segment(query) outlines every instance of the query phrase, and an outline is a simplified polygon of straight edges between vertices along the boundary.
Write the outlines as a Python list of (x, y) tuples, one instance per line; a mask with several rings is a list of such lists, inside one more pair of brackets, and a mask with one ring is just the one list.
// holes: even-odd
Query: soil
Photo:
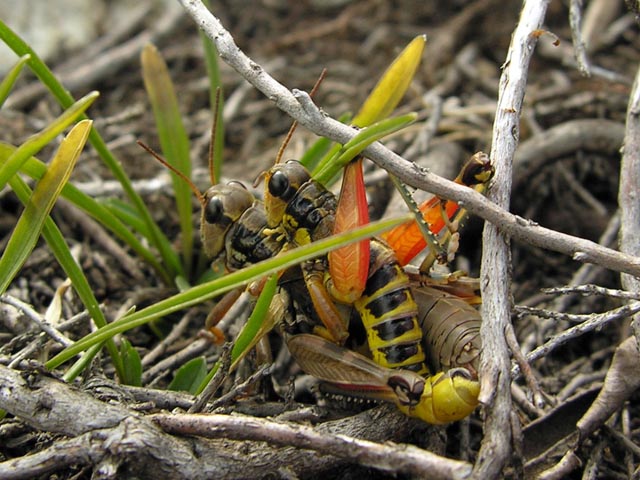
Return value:
[[(240, 48), (287, 87), (309, 91), (325, 67), (329, 72), (313, 100), (334, 118), (359, 106), (391, 60), (414, 36), (426, 33), (428, 40), (424, 60), (399, 111), (418, 111), (419, 121), (385, 143), (406, 158), (452, 178), (465, 159), (478, 150), (489, 152), (501, 70), (519, 14), (519, 3), (488, 0), (437, 2), (362, 0), (330, 2), (240, 1), (214, 2), (212, 9)], [(620, 154), (630, 93), (640, 58), (638, 24), (621, 2), (605, 2), (613, 13), (598, 15), (588, 37), (590, 63), (598, 69), (589, 77), (581, 74), (573, 56), (567, 2), (551, 2), (530, 69), (519, 142), (531, 159), (526, 167), (515, 166), (511, 212), (549, 228), (616, 248)], [(71, 92), (76, 99), (94, 89), (101, 95), (89, 112), (98, 130), (131, 177), (165, 233), (179, 246), (178, 222), (167, 172), (135, 143), (138, 139), (159, 150), (153, 115), (142, 82), (138, 49), (133, 49), (98, 76), (74, 83)], [(525, 428), (524, 451), (515, 445), (512, 460), (502, 475), (516, 478), (543, 469), (526, 463), (534, 458), (526, 426), (559, 406), (579, 410), (578, 403), (602, 385), (616, 347), (631, 334), (627, 317), (575, 338), (531, 364), (532, 374), (539, 381), (545, 404), (533, 407), (530, 386), (521, 379), (514, 382), (514, 421)], [(54, 208), (52, 216), (73, 249), (108, 318), (113, 321), (133, 305), (139, 309), (176, 292), (130, 251), (105, 245), (106, 232), (66, 203)], [(249, 183), (272, 164), (292, 121), (225, 64), (220, 63), (226, 101), (223, 177)], [(623, 304), (608, 295), (545, 294), (540, 289), (584, 282), (612, 289), (621, 289), (620, 274), (595, 265), (586, 266), (561, 254), (514, 242), (512, 246), (513, 304), (575, 315), (606, 312)], [(167, 63), (174, 80), (196, 170), (194, 180), (200, 190), (208, 187), (207, 154), (212, 116), (201, 41), (193, 21), (184, 14), (154, 42)], [(626, 402), (599, 432), (583, 440), (575, 453), (582, 465), (568, 474), (571, 479), (594, 467), (597, 474), (581, 478), (638, 478), (638, 394), (628, 393)], [(167, 332), (180, 322), (185, 326), (164, 352), (144, 362), (143, 387), (166, 389), (177, 368), (191, 356), (205, 355), (211, 366), (221, 351), (213, 343), (164, 366), (160, 363), (196, 343), (211, 303), (164, 319), (155, 329), (143, 327), (125, 333), (143, 358), (159, 344), (158, 331)], [(482, 417), (479, 409), (469, 420), (446, 427), (429, 427), (377, 406), (381, 416), (392, 416), (391, 430), (378, 439), (418, 444), (451, 458), (475, 462), (482, 439)], [(18, 146), (61, 111), (49, 94), (27, 92), (36, 82), (31, 75), (23, 75), (0, 115), (2, 140)], [(66, 277), (45, 243), (41, 241), (7, 292), (43, 315)], [(253, 416), (276, 415), (291, 405), (288, 377), (300, 372), (278, 357), (276, 381), (265, 380), (223, 407), (225, 412), (244, 411)], [(36, 428), (32, 422), (10, 415), (0, 422), (0, 460), (7, 461), (50, 448), (70, 436)], [(290, 464), (276, 454), (262, 472), (270, 478), (347, 478), (364, 475), (382, 479), (389, 475), (343, 460), (315, 467), (309, 459)], [(524, 354), (572, 326), (579, 319), (513, 309), (513, 330)], [(81, 157), (70, 181), (97, 198), (125, 198), (95, 151), (88, 147)], [(4, 303), (0, 332), (0, 365), (7, 365), (36, 337), (35, 327)], [(107, 355), (99, 356), (76, 384), (98, 400), (150, 412), (163, 410), (156, 405), (141, 406), (142, 400), (106, 399), (92, 383), (98, 379), (113, 387), (114, 372)], [(479, 276), (483, 220), (472, 217), (463, 228), (455, 267)], [(585, 132), (578, 124), (571, 150), (557, 155), (539, 146), (544, 133), (586, 119), (597, 121)], [(10, 190), (0, 196), (0, 243), (5, 246), (22, 208)], [(55, 471), (42, 469), (40, 478), (89, 478), (98, 463), (76, 461)], [(53, 69), (77, 57), (87, 64), (112, 55), (127, 39), (87, 58), (82, 51), (64, 51), (49, 64)], [(298, 158), (315, 136), (298, 128), (286, 150), (286, 158)], [(49, 343), (12, 369), (28, 371), (61, 348)], [(156, 6), (130, 36), (153, 31), (167, 12)], [(69, 290), (62, 303), (62, 319), (68, 319), (84, 310), (78, 298)], [(385, 188), (372, 185), (369, 194), (380, 206), (372, 215), (392, 215), (382, 200)], [(545, 469), (560, 459), (570, 448), (565, 443), (546, 454)], [(332, 419), (343, 406), (323, 398), (322, 414)], [(297, 392), (295, 405), (317, 402), (313, 394)], [(89, 332), (85, 323), (67, 334), (74, 340)], [(56, 144), (37, 155), (48, 160)], [(122, 267), (125, 256), (138, 271)], [(545, 432), (536, 436), (541, 444), (548, 440)], [(126, 460), (118, 478), (127, 477)], [(440, 116), (433, 131), (433, 116)]]

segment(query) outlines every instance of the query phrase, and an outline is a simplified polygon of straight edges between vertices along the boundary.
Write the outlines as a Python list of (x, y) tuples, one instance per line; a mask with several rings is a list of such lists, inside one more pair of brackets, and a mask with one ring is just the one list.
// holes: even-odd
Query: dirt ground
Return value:
[[(385, 143), (404, 157), (451, 178), (465, 159), (478, 150), (490, 152), (499, 79), (521, 4), (494, 0), (455, 1), (363, 0), (329, 2), (262, 0), (213, 1), (212, 9), (243, 51), (286, 86), (309, 91), (324, 67), (329, 72), (314, 100), (332, 117), (357, 109), (393, 57), (415, 36), (426, 33), (428, 40), (423, 62), (400, 110), (417, 112), (420, 120), (406, 131)], [(593, 75), (583, 76), (574, 62), (567, 2), (551, 1), (530, 68), (514, 174), (511, 212), (551, 229), (617, 248), (620, 154), (630, 93), (640, 59), (638, 24), (621, 1), (590, 1), (583, 23)], [(158, 149), (153, 116), (143, 87), (139, 59), (140, 45), (130, 40), (146, 32), (168, 62), (190, 138), (198, 188), (207, 188), (206, 158), (212, 117), (201, 44), (195, 23), (183, 13), (173, 18), (161, 7), (154, 8), (122, 38), (116, 38), (99, 52), (66, 51), (49, 64), (53, 70), (77, 59), (89, 74), (69, 80), (74, 98), (96, 89), (101, 96), (89, 112), (97, 128), (136, 183), (164, 231), (179, 244), (177, 220), (166, 171), (136, 145), (137, 138)], [(513, 420), (524, 429), (523, 442), (515, 441), (511, 460), (501, 475), (512, 478), (529, 477), (555, 463), (571, 448), (576, 423), (601, 387), (616, 347), (631, 334), (629, 318), (623, 318), (576, 337), (531, 364), (546, 403), (534, 407), (530, 387), (520, 378), (513, 383)], [(110, 248), (104, 241), (105, 231), (95, 227), (69, 205), (54, 208), (53, 217), (72, 247), (77, 249), (82, 266), (109, 319), (115, 319), (133, 305), (143, 306), (174, 293), (131, 253)], [(545, 294), (540, 289), (574, 284), (593, 284), (612, 289), (621, 289), (620, 273), (592, 265), (586, 266), (563, 255), (516, 242), (512, 244), (513, 305), (576, 315), (607, 312), (623, 304), (605, 295)], [(223, 178), (251, 183), (272, 161), (292, 121), (229, 67), (221, 63), (226, 102)], [(484, 435), (480, 408), (468, 421), (437, 428), (404, 417), (391, 408), (377, 407), (371, 412), (356, 414), (346, 433), (374, 440), (412, 443), (453, 459), (474, 463)], [(380, 478), (412, 476), (400, 467), (384, 472), (333, 456), (317, 462), (301, 442), (300, 449), (277, 448), (288, 443), (276, 438), (269, 456), (261, 444), (228, 432), (228, 442), (209, 443), (221, 457), (234, 456), (225, 449), (246, 453), (247, 478)], [(638, 393), (630, 395), (602, 429), (584, 439), (574, 453), (580, 463), (566, 478), (639, 478), (640, 447)], [(50, 95), (36, 89), (33, 77), (25, 74), (0, 114), (1, 140), (18, 145), (60, 112)], [(221, 351), (212, 345), (184, 353), (195, 342), (210, 305), (167, 319), (168, 328), (182, 321), (185, 328), (165, 351), (144, 363), (143, 386), (165, 389), (179, 363), (160, 363), (182, 352), (181, 362), (201, 354), (212, 362)], [(77, 386), (96, 400), (142, 412), (155, 412), (183, 408), (184, 397), (169, 400), (118, 389), (107, 355), (98, 358)], [(46, 245), (40, 243), (7, 293), (44, 312), (65, 277)], [(10, 415), (0, 422), (0, 462), (51, 448), (68, 437), (55, 430), (43, 431)], [(525, 354), (577, 323), (579, 316), (549, 316), (519, 308), (512, 313), (515, 336)], [(289, 378), (288, 369), (275, 389), (269, 380), (223, 410), (255, 416), (277, 415), (290, 408), (294, 398), (281, 399)], [(95, 152), (89, 147), (79, 160), (71, 181), (97, 198), (123, 196)], [(35, 335), (26, 322), (12, 322), (4, 304), (0, 332), (0, 365), (7, 365)], [(472, 217), (464, 227), (457, 266), (478, 277), (480, 266), (482, 220)], [(301, 417), (306, 425), (325, 422), (344, 406), (327, 400), (329, 408), (311, 416), (298, 409), (317, 400), (310, 394), (299, 394), (286, 418)], [(4, 247), (22, 207), (9, 190), (0, 196), (0, 241)], [(39, 478), (90, 478), (99, 462), (78, 459), (59, 468), (39, 471)], [(126, 333), (143, 358), (158, 345), (158, 337), (147, 327)], [(299, 128), (287, 150), (287, 158), (297, 158), (315, 137)], [(70, 318), (83, 310), (80, 301), (69, 293), (63, 305), (63, 318)], [(202, 470), (203, 477), (242, 478), (242, 468), (224, 471)], [(382, 188), (371, 186), (372, 203), (387, 205)], [(120, 475), (105, 478), (125, 478), (127, 461), (144, 461), (137, 451), (122, 462)], [(122, 267), (123, 254), (140, 268), (137, 276)], [(332, 423), (318, 432), (345, 433)], [(563, 406), (567, 409), (550, 418), (549, 411)], [(74, 340), (88, 331), (81, 329), (70, 334)], [(105, 69), (97, 68), (97, 61), (107, 58)], [(566, 441), (545, 454), (558, 439)], [(537, 417), (541, 426), (527, 430)], [(47, 160), (54, 148), (38, 156)], [(100, 37), (111, 35), (107, 24)], [(24, 363), (15, 370), (33, 369)], [(604, 6), (598, 14), (592, 4)]]

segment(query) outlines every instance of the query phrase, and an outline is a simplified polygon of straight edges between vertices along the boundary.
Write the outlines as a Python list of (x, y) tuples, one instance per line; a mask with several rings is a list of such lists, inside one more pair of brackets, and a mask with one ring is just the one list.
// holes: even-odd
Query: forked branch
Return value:
[[(566, 254), (581, 262), (592, 263), (617, 271), (640, 276), (640, 258), (603, 247), (593, 242), (547, 229), (509, 213), (478, 193), (420, 169), (414, 164), (396, 154), (378, 142), (364, 150), (366, 156), (409, 185), (461, 203), (472, 213), (481, 217), (497, 226), (501, 232), (515, 239), (532, 245)], [(306, 93), (288, 89), (272, 77), (258, 64), (247, 56), (238, 48), (230, 34), (215, 16), (198, 0), (179, 0), (187, 12), (208, 37), (214, 41), (222, 59), (284, 111), (313, 133), (341, 143), (347, 143), (358, 131), (327, 116), (316, 107)]]

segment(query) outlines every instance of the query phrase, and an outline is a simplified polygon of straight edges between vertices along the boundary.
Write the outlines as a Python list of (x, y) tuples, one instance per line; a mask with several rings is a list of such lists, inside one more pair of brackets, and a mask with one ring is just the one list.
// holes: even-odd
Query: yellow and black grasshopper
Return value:
[[(419, 346), (422, 336), (417, 320), (417, 307), (413, 298), (408, 277), (398, 263), (394, 250), (385, 243), (378, 240), (372, 240), (368, 269), (365, 273), (366, 286), (359, 296), (351, 301), (359, 315), (359, 319), (367, 331), (368, 345), (374, 360), (380, 365), (395, 368), (410, 368), (424, 373), (420, 366), (424, 361), (424, 353)], [(288, 244), (298, 246), (327, 236), (332, 233), (336, 201), (334, 195), (313, 179), (302, 165), (295, 161), (277, 164), (265, 175), (265, 205), (268, 225), (280, 232)], [(475, 154), (463, 168), (459, 177), (468, 186), (488, 182), (494, 170), (485, 154)], [(331, 291), (335, 277), (343, 273), (334, 271), (326, 279), (325, 298)], [(442, 215), (452, 216), (457, 212), (448, 201)], [(440, 205), (432, 201), (428, 206), (440, 214)], [(325, 327), (328, 322), (323, 316), (323, 312), (315, 308)], [(334, 342), (341, 337), (333, 336)], [(320, 277), (315, 268), (314, 275)], [(334, 300), (339, 297), (333, 293)]]
[[(366, 343), (359, 344), (358, 321), (352, 321), (348, 348), (337, 345), (321, 336), (301, 333), (300, 319), (288, 329), (284, 328), (287, 347), (294, 358), (305, 372), (329, 383), (322, 386), (321, 390), (328, 393), (392, 402), (404, 413), (432, 424), (448, 423), (466, 417), (476, 408), (479, 391), (477, 373), (480, 350), (479, 328), (481, 319), (477, 310), (464, 300), (456, 296), (435, 288), (414, 284), (411, 289), (418, 305), (417, 315), (421, 336), (420, 345), (427, 354), (427, 361), (409, 365), (405, 368), (388, 368), (390, 357), (385, 357), (383, 365), (374, 361)], [(398, 354), (406, 358), (405, 347), (400, 346), (392, 355)], [(438, 372), (428, 376), (428, 371)]]
[[(320, 347), (325, 342), (313, 341), (305, 350), (304, 343), (291, 336), (294, 351), (304, 369), (313, 374), (315, 370), (307, 359), (312, 355), (325, 356), (326, 375), (316, 374), (321, 379), (331, 382), (354, 371), (354, 364), (369, 365), (368, 370), (374, 374), (363, 380), (355, 377), (341, 385), (355, 386), (362, 396), (381, 398), (374, 392), (385, 392), (381, 399), (394, 401), (403, 412), (432, 423), (444, 423), (462, 418), (476, 408), (478, 385), (474, 363), (480, 348), (477, 334), (480, 318), (477, 312), (462, 300), (452, 295), (445, 299), (433, 289), (420, 291), (417, 305), (409, 281), (390, 248), (380, 241), (372, 240), (369, 273), (363, 294), (352, 303), (358, 320), (350, 323), (363, 326), (367, 337), (365, 352), (371, 360), (336, 344), (349, 336), (346, 326), (350, 322), (337, 309), (323, 281), (326, 274), (324, 265), (303, 266), (303, 277), (313, 299), (316, 288), (321, 302), (313, 301), (313, 309), (322, 321), (315, 324), (314, 333), (321, 333), (327, 325), (323, 317), (329, 309), (345, 333), (340, 336), (328, 336), (335, 347), (328, 349)], [(295, 161), (275, 166), (266, 176), (267, 208), (238, 182), (212, 186), (203, 195), (190, 183), (202, 206), (201, 233), (204, 251), (211, 258), (224, 257), (228, 270), (236, 270), (276, 255), (283, 249), (319, 239), (331, 234), (336, 198), (320, 184), (312, 180), (304, 168)], [(428, 376), (425, 350), (434, 358), (436, 375)], [(467, 332), (459, 338), (470, 337), (461, 343), (453, 340), (460, 330)], [(452, 317), (453, 322), (439, 322), (444, 317)], [(288, 331), (299, 335), (298, 325)], [(343, 353), (338, 358), (335, 354), (336, 348)], [(317, 347), (319, 352), (306, 352)]]
[[(293, 353), (307, 372), (331, 382), (354, 370), (355, 365), (370, 365), (366, 370), (373, 374), (363, 380), (359, 376), (341, 384), (357, 388), (359, 395), (393, 401), (406, 413), (432, 423), (442, 423), (463, 418), (476, 407), (478, 386), (472, 362), (466, 360), (464, 365), (456, 363), (461, 357), (456, 350), (457, 344), (451, 342), (446, 326), (441, 332), (430, 336), (431, 326), (439, 323), (436, 317), (446, 310), (463, 312), (468, 316), (459, 323), (479, 326), (479, 314), (463, 301), (451, 296), (444, 301), (436, 291), (431, 290), (420, 293), (420, 304), (424, 307), (419, 314), (408, 279), (395, 260), (392, 250), (381, 242), (373, 240), (371, 262), (365, 293), (353, 305), (367, 332), (369, 359), (329, 341), (301, 342), (296, 334), (288, 337), (293, 346)], [(267, 174), (267, 206), (283, 206), (283, 220), (279, 223), (264, 215), (264, 207), (239, 185), (215, 186), (208, 190), (203, 197), (202, 234), (206, 252), (213, 257), (224, 254), (228, 268), (235, 269), (275, 254), (282, 248), (315, 240), (331, 233), (331, 225), (335, 208), (335, 197), (312, 179), (296, 161), (277, 166)], [(428, 371), (425, 360), (425, 351), (439, 350), (437, 357), (451, 360), (436, 363), (436, 372), (446, 365), (448, 371), (424, 378)], [(323, 270), (311, 265), (305, 273), (305, 280), (319, 272), (309, 284), (322, 290)], [(479, 351), (478, 336), (471, 335), (473, 339), (462, 346), (461, 351)], [(323, 365), (312, 366), (308, 359), (314, 355), (327, 357)], [(320, 318), (324, 314), (323, 305), (313, 301), (314, 309)], [(335, 310), (333, 300), (325, 295), (323, 299)], [(425, 347), (424, 339), (431, 339), (434, 343)], [(279, 204), (269, 197), (278, 194)], [(341, 324), (347, 323), (342, 317), (338, 317)], [(324, 349), (320, 345), (334, 345)], [(292, 168), (296, 175), (289, 175)], [(317, 368), (327, 374), (321, 375)]]

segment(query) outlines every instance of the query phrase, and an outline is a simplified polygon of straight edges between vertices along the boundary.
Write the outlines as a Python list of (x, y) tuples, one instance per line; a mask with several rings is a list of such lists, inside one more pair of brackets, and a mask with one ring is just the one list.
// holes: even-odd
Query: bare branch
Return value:
[(37, 325), (39, 329), (45, 332), (54, 340), (62, 346), (67, 347), (73, 343), (70, 339), (61, 333), (60, 331), (44, 318), (29, 305), (10, 295), (0, 295), (0, 302), (10, 305), (19, 310), (28, 318)]
[[(497, 226), (503, 233), (515, 239), (532, 245), (566, 254), (578, 261), (597, 264), (613, 270), (640, 276), (640, 258), (630, 255), (625, 255), (587, 240), (560, 233), (541, 227), (509, 213), (478, 193), (425, 171), (391, 151), (378, 142), (365, 149), (366, 156), (411, 186), (433, 193), (441, 197), (458, 201), (472, 213), (485, 219)], [(199, 0), (179, 0), (185, 9), (207, 36), (215, 42), (222, 59), (284, 111), (306, 128), (316, 134), (344, 144), (356, 134), (356, 130), (324, 115), (312, 102), (307, 100), (304, 92), (293, 93), (274, 79), (259, 65), (248, 57), (237, 47), (229, 33)], [(492, 156), (498, 159), (502, 152), (493, 152)], [(506, 130), (505, 135), (511, 135), (511, 130)], [(543, 1), (540, 10), (548, 3)], [(529, 37), (532, 42), (535, 37)]]
[[(499, 98), (495, 121), (491, 155), (496, 165), (497, 175), (488, 199), (477, 193), (453, 184), (419, 168), (377, 143), (365, 150), (365, 154), (380, 166), (410, 185), (459, 202), (471, 212), (491, 222), (485, 229), (482, 274), (482, 286), (484, 298), (482, 335), (484, 344), (481, 374), (482, 384), (481, 400), (486, 407), (485, 437), (474, 472), (474, 478), (496, 478), (504, 466), (510, 452), (511, 437), (509, 383), (509, 360), (504, 331), (509, 321), (509, 271), (510, 267), (507, 236), (535, 246), (563, 253), (578, 261), (594, 264), (640, 277), (640, 259), (637, 252), (623, 254), (589, 241), (546, 229), (508, 213), (511, 184), (513, 159), (518, 142), (520, 114), (526, 85), (528, 66), (543, 23), (548, 1), (524, 1), (521, 17), (513, 37), (500, 82)], [(324, 115), (303, 92), (289, 90), (274, 80), (259, 66), (238, 49), (230, 35), (214, 17), (196, 0), (179, 0), (195, 21), (216, 44), (223, 59), (279, 107), (315, 134), (343, 143), (354, 136), (356, 131)]]
[(627, 291), (615, 289), (611, 289), (592, 284), (587, 284), (583, 285), (573, 285), (543, 289), (543, 292), (547, 294), (556, 294), (569, 295), (573, 294), (592, 295), (601, 295), (613, 298), (632, 300), (640, 300), (640, 292)]
[[(480, 369), (481, 388), (480, 401), (485, 407), (485, 433), (474, 469), (474, 478), (497, 478), (507, 461), (511, 450), (511, 414), (510, 377), (508, 373), (510, 366), (509, 353), (505, 335), (511, 317), (510, 291), (511, 283), (510, 250), (506, 234), (512, 234), (497, 224), (486, 224), (483, 236), (483, 258), (481, 268), (481, 286), (483, 297), (481, 335), (483, 346)], [(493, 132), (491, 156), (496, 168), (495, 183), (489, 193), (489, 199), (507, 211), (509, 207), (511, 192), (513, 162), (519, 138), (519, 123), (526, 86), (528, 67), (546, 11), (547, 1), (524, 1), (519, 22), (514, 32), (499, 84), (499, 93)]]
[(90, 433), (69, 439), (57, 441), (50, 447), (26, 456), (19, 457), (0, 463), (0, 474), (4, 480), (14, 480), (35, 478), (39, 476), (43, 476), (60, 469), (82, 466), (93, 463), (97, 464), (104, 459), (106, 452), (96, 450), (92, 444)]
[[(635, 315), (640, 311), (640, 302), (635, 302), (604, 313), (587, 315), (570, 314), (544, 311), (527, 307), (516, 307), (520, 312), (530, 312), (540, 317), (547, 316), (573, 321), (580, 321), (583, 322), (565, 330), (551, 338), (550, 340), (535, 349), (527, 355), (527, 361), (531, 362), (544, 356), (563, 345), (567, 342), (583, 334), (602, 327), (608, 323)], [(515, 378), (520, 372), (519, 366), (515, 366), (512, 370), (512, 376)]]
[(588, 57), (585, 43), (582, 36), (582, 12), (583, 4), (582, 0), (571, 0), (570, 5), (570, 16), (569, 16), (571, 27), (573, 44), (577, 63), (581, 73), (585, 76), (591, 76), (591, 69), (590, 62)]
[[(122, 405), (104, 402), (94, 396), (48, 376), (38, 369), (22, 373), (0, 365), (0, 408), (18, 417), (34, 428), (72, 437), (69, 441), (56, 442), (56, 446), (39, 453), (0, 463), (0, 478), (33, 478), (34, 474), (52, 473), (68, 466), (70, 462), (96, 469), (106, 464), (120, 477), (195, 479), (216, 478), (256, 478), (266, 476), (265, 465), (290, 465), (300, 476), (348, 463), (356, 462), (389, 471), (400, 471), (431, 478), (466, 478), (472, 469), (468, 463), (447, 459), (411, 446), (372, 443), (403, 438), (416, 423), (389, 406), (337, 421), (323, 423), (315, 429), (242, 416), (165, 414), (148, 417)], [(41, 463), (46, 454), (59, 458), (64, 457), (65, 461)], [(145, 389), (132, 389), (128, 386), (127, 391), (146, 395)], [(171, 395), (163, 400), (186, 402), (184, 396), (170, 400)]]
[(244, 440), (266, 441), (276, 445), (295, 445), (300, 448), (311, 449), (323, 453), (349, 459), (357, 458), (360, 463), (386, 471), (407, 473), (424, 478), (467, 478), (471, 469), (469, 463), (447, 459), (410, 445), (379, 444), (341, 435), (330, 435), (320, 433), (309, 427), (283, 424), (257, 418), (222, 415), (177, 415), (159, 414), (151, 418), (168, 433), (187, 435), (195, 435), (213, 438)]
[[(633, 255), (640, 255), (640, 201), (638, 197), (640, 189), (640, 70), (638, 70), (632, 89), (627, 109), (625, 140), (621, 166), (618, 200), (621, 216), (620, 239), (620, 250)], [(621, 281), (624, 288), (632, 292), (640, 291), (640, 275), (635, 274), (633, 277), (629, 275), (622, 275)], [(637, 315), (631, 324), (638, 344), (640, 347), (640, 319)]]
[[(73, 436), (90, 435), (91, 440), (86, 443), (92, 446), (92, 453), (83, 455), (85, 465), (90, 465), (95, 461), (106, 456), (120, 456), (119, 462), (126, 463), (132, 474), (149, 476), (154, 474), (159, 478), (207, 478), (201, 473), (203, 466), (185, 441), (166, 434), (151, 422), (122, 406), (105, 403), (58, 380), (44, 376), (42, 372), (19, 372), (0, 365), (0, 408), (18, 417), (31, 426), (41, 430)], [(18, 476), (14, 469), (16, 465), (10, 461), (0, 463), (0, 478), (8, 478), (9, 473), (13, 471), (13, 478), (33, 478), (30, 474)], [(54, 463), (49, 465), (49, 473), (58, 470), (65, 465)], [(173, 452), (169, 460), (163, 453), (167, 451)], [(28, 457), (23, 457), (27, 465), (32, 465)]]

